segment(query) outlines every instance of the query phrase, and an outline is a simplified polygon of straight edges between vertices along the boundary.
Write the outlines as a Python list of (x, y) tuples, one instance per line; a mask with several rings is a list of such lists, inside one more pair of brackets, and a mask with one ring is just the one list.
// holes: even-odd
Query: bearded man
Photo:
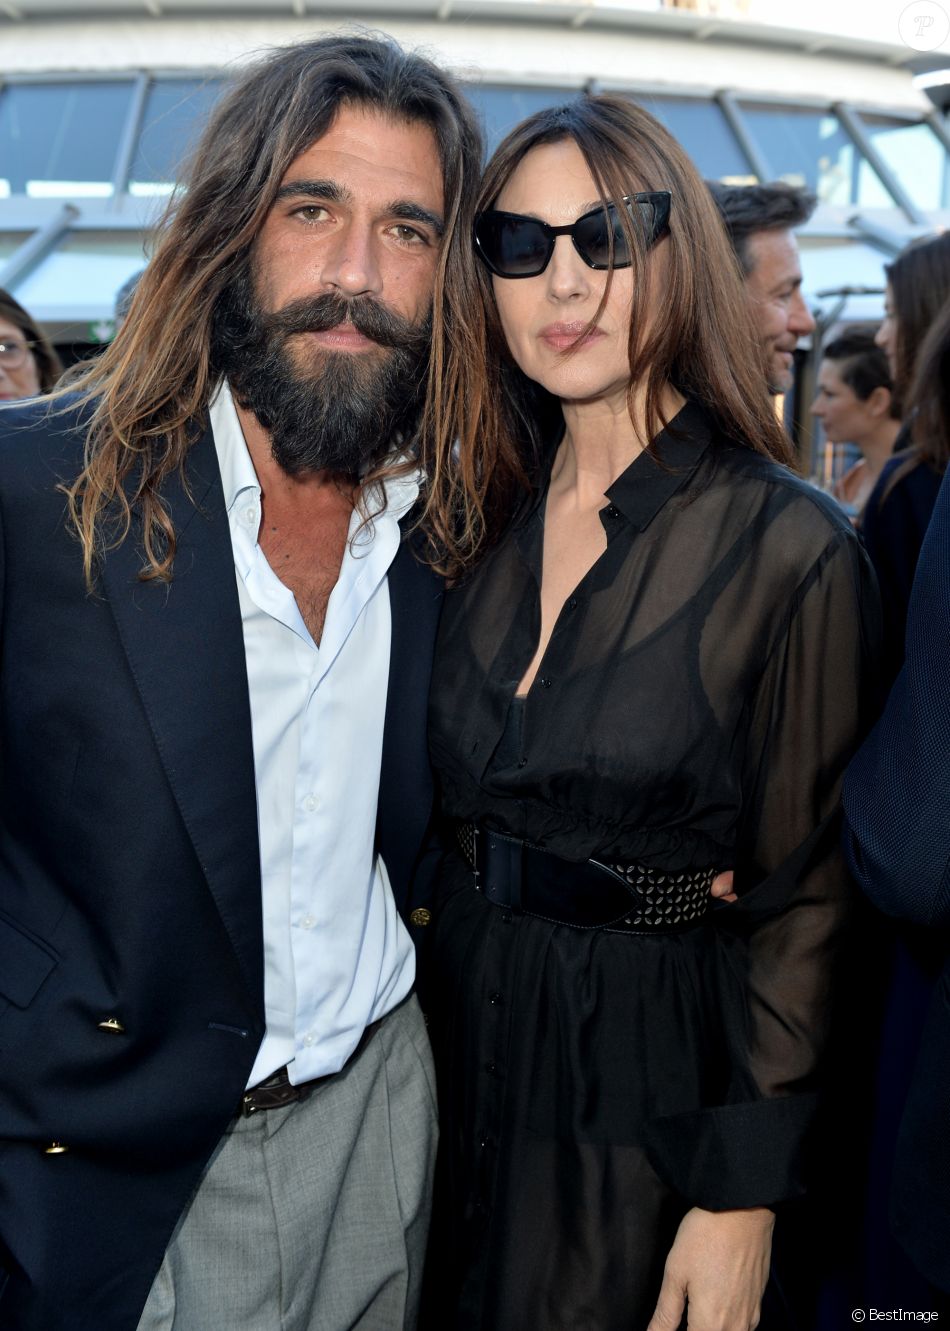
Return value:
[[(481, 148), (471, 111), (445, 74), (387, 41), (347, 36), (277, 51), (249, 70), (217, 106), (117, 340), (65, 397), (0, 413), (2, 768), (0, 798), (0, 1326), (25, 1331), (339, 1331), (415, 1324), (435, 1138), (432, 1078), (408, 928), (426, 925), (424, 850), (432, 797), (423, 721), (441, 582), (415, 552), (447, 518), (452, 490), (431, 458), (452, 458), (453, 423), (437, 397), (464, 345), (464, 257)], [(416, 517), (444, 506), (422, 537)]]

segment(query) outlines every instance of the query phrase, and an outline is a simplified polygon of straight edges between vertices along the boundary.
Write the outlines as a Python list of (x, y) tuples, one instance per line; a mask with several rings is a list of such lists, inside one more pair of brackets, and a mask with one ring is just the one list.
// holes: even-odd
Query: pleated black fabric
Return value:
[(863, 724), (865, 663), (877, 645), (876, 595), (865, 556), (836, 507), (785, 470), (719, 436), (700, 407), (688, 403), (649, 454), (642, 454), (607, 492), (607, 549), (566, 602), (527, 700), (513, 708), (514, 693), (538, 645), (545, 477), (508, 536), (445, 601), (430, 709), (430, 744), (448, 817), (475, 820), (573, 859), (645, 864), (668, 870), (735, 867), (740, 903), (720, 907), (687, 932), (650, 936), (579, 930), (501, 911), (474, 891), (472, 873), (459, 852), (447, 852), (432, 950), (431, 1026), (438, 1060), (443, 1131), (430, 1287), (432, 1325), (491, 1331), (642, 1331), (652, 1313), (666, 1254), (684, 1210), (772, 1205), (802, 1192), (805, 1150), (832, 1008), (833, 960), (851, 895), (838, 850), (839, 783)]

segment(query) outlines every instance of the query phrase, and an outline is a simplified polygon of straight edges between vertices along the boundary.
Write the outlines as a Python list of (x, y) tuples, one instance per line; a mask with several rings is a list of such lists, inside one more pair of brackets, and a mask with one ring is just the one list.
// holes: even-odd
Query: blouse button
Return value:
[(527, 760), (526, 756), (519, 759), (518, 764), (517, 764), (519, 768), (524, 768), (527, 764)]
[(539, 681), (542, 688), (546, 689), (550, 688), (552, 683), (551, 679), (546, 677), (542, 677)]
[(577, 605), (577, 597), (571, 596), (568, 601), (568, 607), (572, 610), (576, 609)]
[(619, 511), (612, 503), (604, 510), (605, 514), (608, 518), (614, 519), (620, 516)]
[(499, 992), (495, 991), (489, 997), (489, 1001), (490, 1005), (497, 1006), (503, 1004), (503, 995)]

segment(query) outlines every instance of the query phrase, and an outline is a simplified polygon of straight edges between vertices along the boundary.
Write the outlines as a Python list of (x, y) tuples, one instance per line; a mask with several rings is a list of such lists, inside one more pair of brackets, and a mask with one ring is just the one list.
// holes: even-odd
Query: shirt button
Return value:
[(614, 519), (620, 516), (619, 511), (615, 506), (611, 504), (604, 510), (605, 514), (608, 518)]
[(539, 678), (539, 682), (542, 688), (547, 689), (551, 687), (552, 682), (550, 678), (546, 677)]
[(495, 991), (489, 997), (489, 1003), (494, 1006), (500, 1005), (504, 1002), (502, 993)]
[(311, 794), (304, 799), (303, 804), (304, 809), (308, 812), (314, 812), (318, 806), (318, 801), (315, 795)]
[(577, 597), (571, 596), (568, 601), (568, 608), (572, 610), (576, 609), (577, 605)]
[(244, 516), (246, 523), (250, 526), (254, 524), (258, 521), (258, 512), (255, 506), (248, 506), (244, 512)]
[(316, 923), (316, 917), (308, 912), (300, 921), (301, 928), (308, 930), (313, 928)]
[(309, 1031), (303, 1038), (302, 1042), (305, 1047), (312, 1047), (315, 1042), (315, 1036)]
[(526, 757), (521, 757), (518, 762), (518, 768), (523, 768), (527, 765), (527, 761), (528, 761)]

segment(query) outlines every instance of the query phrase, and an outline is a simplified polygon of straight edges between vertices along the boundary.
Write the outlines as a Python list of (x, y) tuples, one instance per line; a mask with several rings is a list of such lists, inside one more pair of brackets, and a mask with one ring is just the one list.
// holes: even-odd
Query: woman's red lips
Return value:
[(542, 328), (538, 337), (554, 349), (563, 350), (590, 343), (604, 335), (596, 326), (592, 328), (585, 322), (557, 322)]

